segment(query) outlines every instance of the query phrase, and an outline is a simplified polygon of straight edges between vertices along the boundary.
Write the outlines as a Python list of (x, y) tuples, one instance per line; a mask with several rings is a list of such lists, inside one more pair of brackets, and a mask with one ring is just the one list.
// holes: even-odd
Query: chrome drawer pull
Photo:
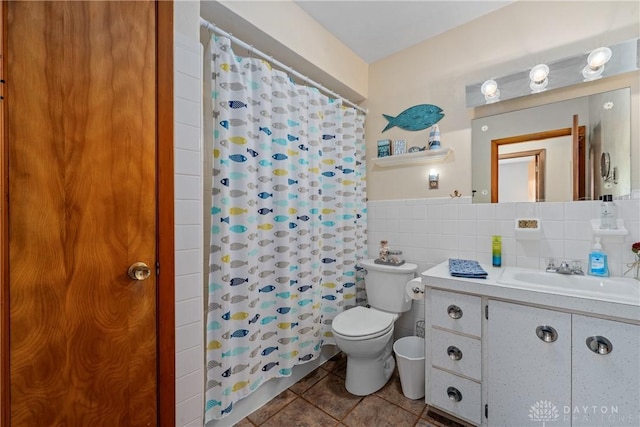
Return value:
[(447, 349), (447, 353), (450, 358), (455, 361), (461, 360), (463, 356), (463, 355), (462, 351), (458, 348), (454, 346), (449, 346)]
[(612, 352), (613, 346), (609, 340), (604, 337), (600, 336), (591, 336), (586, 339), (586, 344), (589, 349), (595, 353), (601, 355), (606, 355)]
[(558, 337), (557, 331), (551, 326), (541, 325), (536, 328), (536, 334), (538, 338), (547, 343), (551, 343), (556, 341)]
[(451, 305), (447, 308), (447, 312), (449, 316), (453, 319), (459, 319), (463, 316), (463, 312), (461, 308), (455, 305)]
[(449, 399), (455, 402), (460, 402), (462, 399), (462, 395), (460, 391), (454, 387), (447, 387), (447, 392)]

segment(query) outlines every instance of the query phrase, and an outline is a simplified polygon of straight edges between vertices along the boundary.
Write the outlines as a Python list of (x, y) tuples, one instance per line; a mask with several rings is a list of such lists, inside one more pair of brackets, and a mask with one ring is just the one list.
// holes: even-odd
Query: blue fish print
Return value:
[(247, 151), (252, 157), (256, 158), (259, 154), (258, 152), (252, 149), (248, 148), (247, 147)]
[(236, 338), (240, 338), (245, 336), (248, 335), (249, 331), (245, 329), (238, 329), (231, 334), (230, 337)]
[(260, 314), (256, 314), (253, 318), (248, 321), (249, 324), (252, 324), (257, 322), (260, 317)]
[(224, 120), (220, 122), (220, 125), (226, 129), (229, 129), (229, 121), (225, 120)]
[(261, 131), (265, 133), (265, 134), (269, 136), (272, 135), (272, 131), (267, 127), (259, 127), (259, 131)]
[(231, 376), (231, 372), (232, 368), (229, 368), (221, 374), (223, 377), (227, 377)]
[(267, 285), (259, 289), (259, 292), (265, 293), (270, 292), (274, 290), (275, 290), (275, 286), (271, 285)]
[(287, 134), (287, 139), (292, 142), (294, 141), (298, 141), (299, 139), (300, 138), (289, 134)]
[(221, 415), (228, 414), (231, 412), (233, 407), (233, 403), (231, 403), (228, 407), (221, 411)]
[(279, 373), (284, 376), (287, 376), (291, 374), (292, 370), (291, 368), (282, 368), (284, 369), (280, 369)]
[(290, 119), (288, 119), (287, 122), (287, 124), (291, 127), (299, 126), (299, 123), (294, 121)]
[(307, 291), (307, 290), (312, 288), (313, 287), (309, 285), (306, 285), (298, 287), (298, 291), (300, 292), (304, 292)]
[(234, 226), (229, 227), (230, 231), (237, 233), (242, 233), (246, 231), (247, 229), (247, 227), (243, 225), (234, 225)]
[(288, 184), (291, 185), (298, 184), (298, 180), (288, 179)]
[(263, 159), (259, 161), (259, 163), (260, 165), (266, 167), (272, 166), (272, 162), (271, 162), (267, 160)]
[(297, 359), (300, 361), (308, 361), (312, 359), (313, 358), (313, 354), (308, 354), (306, 355)]
[(304, 145), (305, 144), (301, 144), (299, 145), (298, 146), (298, 147), (300, 150), (307, 151), (309, 150), (308, 146)]
[(327, 227), (331, 227), (335, 226), (335, 222), (331, 221), (325, 221), (321, 223), (323, 224), (322, 225), (326, 226)]
[(222, 404), (222, 402), (221, 401), (213, 400), (208, 400), (206, 403), (206, 410), (208, 410), (216, 406), (221, 406)]
[(261, 353), (263, 356), (267, 356), (268, 355), (274, 351), (278, 349), (277, 345), (276, 347), (269, 347), (264, 349)]
[(334, 139), (337, 137), (334, 135), (323, 134), (322, 137), (323, 140), (329, 140)]
[(248, 282), (250, 280), (247, 278), (233, 278), (230, 282), (230, 286), (237, 286), (244, 283)]
[(297, 218), (298, 220), (307, 221), (311, 218), (310, 217), (306, 215), (301, 215), (303, 216), (298, 216)]
[(322, 175), (326, 177), (331, 177), (335, 176), (335, 172), (329, 171), (325, 172), (323, 172)]
[(222, 357), (231, 357), (239, 355), (249, 350), (249, 347), (238, 347), (233, 349), (226, 352), (222, 353)]
[(343, 284), (343, 287), (347, 288), (355, 286), (355, 282), (348, 282)]
[(223, 186), (228, 186), (229, 182), (229, 179), (228, 178), (224, 178), (220, 180), (221, 184), (225, 185)]
[(274, 138), (273, 137), (272, 142), (280, 145), (286, 146), (288, 142), (287, 143), (287, 139), (283, 138)]
[(229, 219), (231, 218), (227, 217), (222, 217), (221, 219), (220, 217), (220, 222), (223, 222), (229, 224)]
[(240, 101), (234, 100), (232, 101), (228, 101), (228, 103), (229, 107), (235, 109), (242, 108), (246, 108), (247, 106), (247, 104)]
[(289, 312), (291, 309), (291, 307), (279, 307), (276, 311), (281, 314), (285, 314)]
[(271, 362), (262, 367), (262, 371), (266, 372), (273, 368), (274, 367), (279, 365), (279, 362)]
[(213, 215), (217, 214), (221, 212), (221, 209), (217, 207), (212, 207), (211, 210), (211, 214)]
[(274, 211), (272, 210), (274, 209), (262, 208), (258, 210), (258, 213), (262, 215), (266, 215)]
[(241, 154), (232, 154), (234, 155), (230, 155), (229, 158), (230, 159), (236, 162), (245, 162), (247, 159), (247, 157)]
[(221, 328), (221, 326), (220, 322), (216, 321), (211, 321), (213, 322), (208, 323), (207, 328), (209, 330), (216, 330)]
[(288, 229), (293, 229), (297, 227), (297, 224), (292, 222), (290, 222), (288, 226), (290, 228)]
[(274, 217), (274, 220), (277, 222), (284, 222), (288, 220), (288, 216), (282, 215), (278, 215)]
[(285, 160), (289, 157), (286, 155), (281, 153), (277, 153), (271, 156), (274, 160)]
[(443, 110), (437, 106), (429, 104), (421, 104), (408, 108), (395, 117), (389, 115), (383, 114), (383, 116), (388, 122), (382, 133), (396, 126), (402, 129), (410, 131), (416, 131), (425, 129), (430, 127), (439, 121), (444, 117)]
[(277, 319), (277, 316), (266, 316), (268, 317), (264, 317), (260, 322), (261, 324), (265, 325)]
[(290, 297), (290, 293), (289, 291), (285, 291), (287, 292), (276, 293), (276, 297), (283, 298), (285, 299)]
[(336, 300), (336, 296), (334, 295), (325, 295), (321, 297), (324, 299), (329, 300), (331, 301)]
[(303, 299), (298, 302), (298, 305), (303, 306), (305, 306), (313, 302), (313, 300), (311, 299)]
[(273, 194), (271, 193), (264, 192), (260, 192), (259, 194), (258, 192), (258, 197), (263, 198), (261, 199), (266, 199), (273, 196)]

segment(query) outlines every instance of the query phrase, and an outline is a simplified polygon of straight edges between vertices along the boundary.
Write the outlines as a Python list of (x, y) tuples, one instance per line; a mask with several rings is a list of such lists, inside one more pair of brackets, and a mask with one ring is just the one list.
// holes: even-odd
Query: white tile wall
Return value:
[[(502, 266), (515, 266), (540, 269), (545, 268), (550, 257), (560, 260), (580, 260), (586, 273), (588, 257), (593, 241), (593, 235), (590, 219), (599, 217), (599, 202), (533, 203), (472, 204), (470, 197), (455, 199), (441, 198), (382, 201), (372, 201), (368, 203), (368, 250), (370, 254), (377, 254), (380, 240), (388, 240), (391, 248), (402, 250), (405, 260), (418, 265), (418, 273), (452, 257), (478, 260), (483, 263), (491, 264), (491, 235), (498, 234), (502, 236)], [(608, 255), (610, 272), (614, 276), (621, 276), (626, 269), (625, 264), (632, 262), (631, 244), (640, 240), (640, 201), (637, 197), (630, 200), (617, 200), (618, 217), (624, 220), (625, 228), (630, 231), (624, 238), (606, 236), (602, 237), (603, 246)], [(397, 321), (395, 330), (396, 338), (415, 334), (415, 322), (424, 319), (424, 305), (422, 301), (414, 301), (412, 309)], [(539, 240), (526, 240), (516, 239), (515, 232), (515, 218), (541, 218), (542, 233)]]
[(176, 426), (203, 426), (203, 383), (204, 373), (203, 350), (204, 346), (203, 329), (203, 255), (202, 152), (201, 131), (202, 91), (201, 58), (200, 43), (175, 32), (174, 106), (175, 110), (175, 157), (174, 161), (175, 175), (175, 226), (176, 312)]

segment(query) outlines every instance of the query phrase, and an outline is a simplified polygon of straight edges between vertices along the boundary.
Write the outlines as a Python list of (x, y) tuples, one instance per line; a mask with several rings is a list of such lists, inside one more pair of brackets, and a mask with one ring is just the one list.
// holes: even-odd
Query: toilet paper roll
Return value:
[(415, 300), (420, 300), (424, 299), (424, 286), (421, 281), (421, 278), (416, 278), (406, 283), (406, 293), (410, 299)]

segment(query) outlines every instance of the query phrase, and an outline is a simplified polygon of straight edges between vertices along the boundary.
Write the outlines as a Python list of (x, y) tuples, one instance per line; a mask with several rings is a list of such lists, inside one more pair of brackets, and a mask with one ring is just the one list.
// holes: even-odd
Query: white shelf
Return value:
[(630, 232), (624, 227), (624, 221), (621, 219), (617, 219), (617, 229), (613, 230), (609, 229), (600, 229), (600, 219), (592, 219), (591, 221), (593, 234), (596, 236), (609, 236), (623, 238)]
[(411, 153), (409, 153), (384, 157), (372, 158), (375, 164), (382, 167), (389, 167), (404, 164), (408, 164), (427, 163), (446, 159), (453, 150), (449, 148), (442, 148), (435, 150), (427, 150)]

